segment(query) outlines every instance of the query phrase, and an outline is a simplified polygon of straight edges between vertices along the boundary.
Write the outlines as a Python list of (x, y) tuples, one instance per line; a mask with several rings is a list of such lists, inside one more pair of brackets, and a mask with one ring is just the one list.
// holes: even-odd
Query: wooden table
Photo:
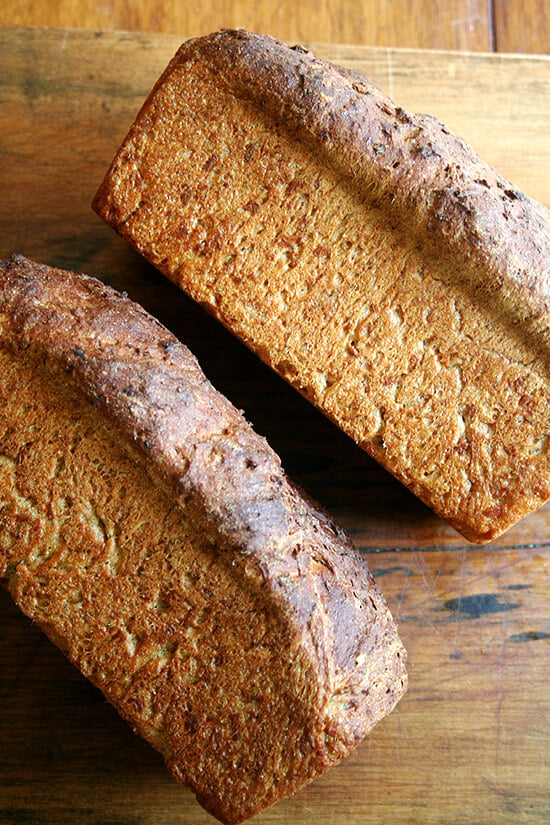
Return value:
[[(309, 488), (353, 538), (374, 571), (396, 617), (410, 657), (410, 691), (392, 715), (339, 768), (257, 818), (264, 825), (328, 823), (332, 825), (502, 823), (541, 823), (550, 819), (550, 696), (547, 683), (550, 652), (549, 608), (550, 506), (546, 506), (484, 549), (466, 544), (217, 324), (133, 253), (89, 208), (93, 193), (144, 97), (182, 38), (156, 35), (0, 29), (0, 256), (16, 250), (45, 263), (89, 272), (126, 291), (171, 328), (196, 353), (210, 379), (240, 407), (280, 453), (288, 472)], [(165, 771), (160, 757), (133, 734), (101, 697), (2, 593), (0, 597), (0, 824), (5, 825), (197, 825), (213, 821)], [(526, 192), (550, 204), (550, 58), (486, 56), (324, 45), (315, 51), (366, 74), (405, 106), (430, 111), (444, 119)]]
[(190, 3), (171, 0), (42, 0), (3, 0), (0, 9), (0, 26), (20, 25), (73, 27), (107, 30), (122, 30), (184, 34), (189, 37), (203, 35), (223, 27), (242, 27), (276, 36), (284, 40), (346, 43), (379, 46), (476, 51), (550, 53), (550, 7), (547, 0), (314, 0), (213, 0), (196, 0)]

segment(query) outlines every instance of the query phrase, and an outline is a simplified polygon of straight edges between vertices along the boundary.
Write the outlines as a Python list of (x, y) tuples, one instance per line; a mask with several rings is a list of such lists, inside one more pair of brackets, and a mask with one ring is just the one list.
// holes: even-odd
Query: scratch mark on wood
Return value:
[[(511, 603), (506, 600), (506, 594), (503, 593), (505, 601), (502, 603), (502, 616), (501, 620), (502, 626), (502, 641), (500, 647), (498, 659), (497, 700), (495, 715), (495, 753), (494, 758), (495, 770), (499, 768), (500, 758), (501, 734), (501, 726), (502, 708), (504, 697), (504, 684), (506, 664), (506, 618), (505, 613), (509, 610), (520, 605), (516, 603)], [(493, 559), (489, 558), (489, 564), (493, 577), (497, 586), (501, 571), (496, 571)]]
[[(371, 547), (363, 545), (358, 545), (361, 552), (365, 555), (378, 555), (386, 553), (403, 553), (410, 552), (415, 553), (420, 552), (424, 553), (439, 552), (451, 553), (452, 552), (462, 552), (465, 550), (482, 550), (484, 554), (488, 555), (496, 552), (507, 552), (513, 550), (545, 550), (550, 548), (550, 542), (538, 542), (534, 543), (529, 543), (509, 545), (503, 545), (491, 544), (482, 546), (476, 545), (467, 545), (447, 546), (438, 544), (432, 545), (377, 547)], [(348, 527), (347, 531), (352, 537), (358, 532)]]
[[(413, 559), (418, 572), (421, 577), (429, 597), (425, 601), (430, 606), (434, 608), (436, 613), (440, 614), (440, 602), (436, 592), (436, 587), (442, 573), (441, 569), (434, 570), (430, 568), (422, 554), (414, 553)], [(440, 631), (440, 622), (434, 621), (430, 616), (428, 611), (425, 615), (426, 626), (430, 628), (443, 642), (446, 635)], [(428, 580), (429, 573), (436, 573), (433, 581)]]
[(391, 98), (393, 98), (393, 73), (392, 58), (390, 49), (386, 49), (386, 58), (388, 78), (388, 93)]
[(401, 608), (405, 597), (405, 593), (407, 589), (408, 583), (408, 575), (403, 578), (403, 585), (397, 604), (396, 608), (392, 610), (393, 614), (398, 622), (401, 612)]
[[(454, 661), (459, 660), (461, 656), (458, 645), (459, 621), (461, 616), (460, 611), (457, 611), (454, 626), (453, 651), (449, 657)], [(466, 560), (466, 551), (463, 551), (460, 563), (459, 581), (457, 602), (461, 603), (463, 598), (464, 571)]]

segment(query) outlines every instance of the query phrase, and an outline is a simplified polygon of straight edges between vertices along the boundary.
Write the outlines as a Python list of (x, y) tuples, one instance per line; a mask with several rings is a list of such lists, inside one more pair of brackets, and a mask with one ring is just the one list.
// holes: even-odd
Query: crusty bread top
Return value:
[[(18, 255), (0, 263), (0, 315), (3, 344), (30, 353), (70, 376), (91, 403), (118, 429), (153, 481), (170, 492), (214, 545), (240, 559), (257, 587), (264, 588), (298, 632), (301, 646), (307, 651), (332, 699), (336, 736), (349, 750), (391, 707), (405, 688), (404, 651), (387, 607), (364, 562), (341, 531), (285, 477), (279, 459), (264, 439), (255, 433), (239, 411), (207, 381), (193, 355), (170, 332), (135, 303), (95, 279), (39, 265)], [(362, 691), (362, 686), (373, 685), (387, 666), (383, 690)], [(344, 701), (349, 692), (356, 697), (352, 703)]]
[(319, 60), (300, 47), (291, 48), (271, 38), (240, 31), (225, 31), (185, 43), (155, 86), (118, 153), (93, 203), (98, 213), (166, 275), (193, 296), (437, 512), (473, 541), (490, 541), (550, 496), (549, 318), (550, 227), (548, 211), (518, 191), (434, 118), (406, 113), (365, 79)]
[[(239, 30), (227, 30), (184, 42), (149, 96), (185, 61), (204, 61), (237, 96), (255, 103), (261, 111), (304, 136), (308, 135), (326, 154), (330, 164), (337, 167), (391, 211), (395, 219), (404, 219), (411, 233), (432, 244), (435, 251), (446, 244), (461, 259), (471, 262), (470, 276), (476, 289), (498, 304), (520, 328), (518, 334), (536, 333), (535, 351), (548, 366), (550, 336), (550, 211), (521, 192), (474, 152), (468, 144), (431, 115), (406, 112), (365, 77), (319, 59), (300, 45), (290, 48), (274, 38)], [(485, 276), (489, 265), (492, 277)]]

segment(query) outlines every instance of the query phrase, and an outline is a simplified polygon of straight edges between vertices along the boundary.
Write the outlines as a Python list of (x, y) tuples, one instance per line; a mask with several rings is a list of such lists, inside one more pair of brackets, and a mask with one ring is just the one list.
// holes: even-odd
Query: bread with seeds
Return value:
[(485, 542), (494, 538), (550, 497), (550, 403), (549, 380), (550, 220), (548, 211), (522, 194), (433, 117), (407, 113), (363, 77), (318, 60), (306, 50), (240, 30), (222, 32), (184, 43), (149, 96), (101, 185), (94, 203), (97, 213), (160, 270), (206, 308), (434, 510), (472, 541)]
[(226, 398), (211, 387), (190, 351), (143, 309), (93, 278), (53, 269), (17, 256), (0, 264), (0, 579), (18, 604), (105, 695), (132, 727), (162, 753), (174, 777), (190, 785), (203, 806), (225, 823), (238, 823), (292, 792), (342, 759), (395, 704), (406, 688), (405, 653), (385, 601), (352, 543), (284, 474), (278, 457)]

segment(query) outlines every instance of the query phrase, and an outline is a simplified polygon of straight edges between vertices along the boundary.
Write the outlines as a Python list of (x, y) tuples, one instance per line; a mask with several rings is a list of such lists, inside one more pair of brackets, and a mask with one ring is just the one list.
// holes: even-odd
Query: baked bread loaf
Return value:
[(367, 568), (347, 538), (285, 476), (277, 456), (228, 400), (209, 384), (191, 353), (140, 307), (93, 278), (52, 269), (16, 256), (0, 264), (0, 579), (21, 609), (43, 628), (134, 728), (162, 753), (174, 777), (190, 785), (202, 806), (226, 823), (238, 823), (293, 791), (341, 760), (392, 707), (406, 689), (405, 654), (390, 613)]
[(320, 61), (301, 47), (290, 48), (270, 38), (241, 31), (226, 31), (184, 43), (149, 96), (103, 181), (93, 204), (96, 211), (146, 258), (220, 320), (434, 510), (472, 541), (488, 542), (550, 497), (549, 313), (550, 229), (548, 212), (513, 187), (433, 117), (406, 113), (364, 78)]

